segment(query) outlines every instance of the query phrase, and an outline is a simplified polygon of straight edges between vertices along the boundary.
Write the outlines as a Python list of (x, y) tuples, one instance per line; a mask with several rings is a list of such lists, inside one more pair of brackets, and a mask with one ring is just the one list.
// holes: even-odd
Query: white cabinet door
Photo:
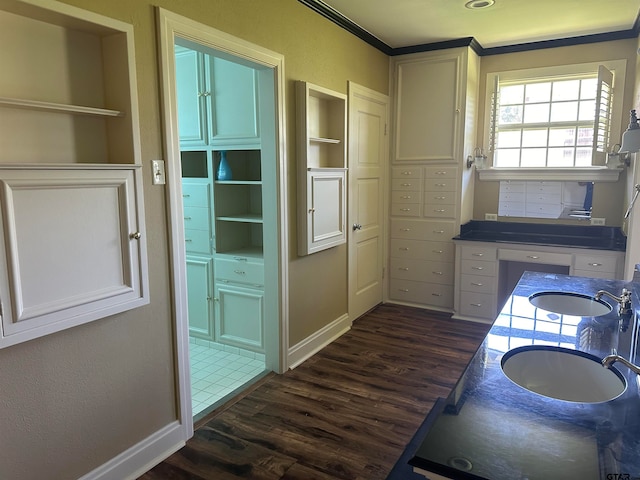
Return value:
[(215, 299), (217, 303), (216, 318), (216, 339), (221, 343), (251, 350), (257, 352), (264, 353), (264, 291), (260, 289), (245, 288), (241, 286), (217, 282)]
[(147, 263), (140, 169), (130, 165), (68, 167), (0, 168), (0, 195), (2, 203), (0, 230), (0, 296), (2, 315), (0, 347), (24, 341), (143, 305), (148, 303)]

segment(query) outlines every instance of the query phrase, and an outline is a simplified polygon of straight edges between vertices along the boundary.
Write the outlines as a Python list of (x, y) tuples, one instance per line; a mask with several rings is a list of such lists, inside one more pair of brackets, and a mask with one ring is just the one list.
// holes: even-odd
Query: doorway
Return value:
[[(230, 380), (241, 380), (241, 367), (219, 384), (220, 398), (192, 394), (192, 374), (203, 375), (190, 360), (190, 356), (199, 363), (221, 362), (220, 355), (195, 350), (218, 350), (246, 364), (252, 379), (264, 371), (283, 372), (286, 368), (288, 314), (286, 296), (288, 278), (286, 264), (287, 239), (286, 230), (286, 162), (284, 156), (284, 76), (282, 56), (214, 29), (159, 8), (159, 20), (167, 175), (167, 192), (171, 238), (176, 327), (177, 379), (180, 416), (185, 429), (192, 435), (194, 413), (199, 409), (201, 416), (238, 391)], [(181, 104), (177, 88), (176, 50), (188, 49), (200, 63), (206, 55), (203, 72), (209, 76), (210, 69), (240, 72), (240, 82), (253, 81), (255, 90), (255, 129), (243, 139), (237, 135), (236, 117), (229, 123), (215, 117), (225, 106), (225, 97), (219, 96), (213, 110), (179, 123)], [(230, 166), (233, 177), (216, 178), (215, 172), (224, 159)], [(188, 223), (204, 215), (206, 221), (193, 230)], [(197, 108), (202, 107), (204, 95), (196, 95)], [(191, 294), (199, 290), (202, 301), (195, 301)], [(219, 81), (221, 85), (230, 84), (228, 77)], [(186, 124), (189, 138), (185, 139), (183, 128)], [(205, 137), (200, 139), (190, 136), (194, 132)], [(191, 311), (196, 313), (190, 325)]]

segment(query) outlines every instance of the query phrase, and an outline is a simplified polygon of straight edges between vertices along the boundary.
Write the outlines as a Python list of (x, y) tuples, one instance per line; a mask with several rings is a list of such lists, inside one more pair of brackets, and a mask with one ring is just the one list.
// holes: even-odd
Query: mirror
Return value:
[(593, 182), (534, 181), (500, 181), (498, 216), (514, 217), (590, 220), (591, 216), (593, 193)]

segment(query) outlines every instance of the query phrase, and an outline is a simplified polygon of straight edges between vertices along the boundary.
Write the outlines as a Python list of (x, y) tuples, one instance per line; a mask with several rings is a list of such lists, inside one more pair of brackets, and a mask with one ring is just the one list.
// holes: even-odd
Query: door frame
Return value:
[[(279, 374), (287, 370), (288, 332), (288, 270), (287, 266), (288, 238), (288, 198), (286, 184), (287, 179), (284, 56), (162, 8), (156, 6), (159, 37), (159, 52), (162, 100), (162, 110), (167, 186), (166, 190), (169, 236), (174, 327), (174, 349), (177, 363), (174, 367), (176, 377), (178, 418), (186, 439), (193, 435), (189, 354), (186, 273), (186, 255), (185, 251), (180, 162), (180, 150), (177, 117), (176, 80), (174, 45), (177, 37), (228, 54), (233, 57), (273, 69), (276, 118), (275, 132), (276, 168), (275, 176), (277, 195), (277, 254), (273, 267), (269, 270), (265, 267), (265, 273), (275, 274), (277, 269), (277, 282), (268, 282), (277, 293), (272, 300), (265, 299), (265, 315), (277, 322), (277, 338), (272, 339), (278, 350), (277, 359), (268, 360), (267, 367)], [(273, 329), (274, 325), (268, 325), (267, 330)]]
[[(385, 271), (388, 260), (388, 227), (389, 193), (388, 183), (389, 179), (389, 170), (390, 150), (389, 131), (390, 97), (379, 92), (350, 81), (348, 81), (348, 114), (349, 120), (348, 137), (349, 153), (348, 157), (349, 165), (349, 195), (354, 193), (352, 173), (353, 169), (351, 164), (352, 158), (351, 152), (352, 142), (356, 142), (358, 138), (353, 138), (354, 129), (351, 122), (354, 118), (355, 111), (353, 98), (359, 97), (368, 101), (380, 104), (385, 106), (385, 129), (384, 164), (381, 168), (383, 197), (381, 214), (380, 235), (382, 243), (382, 253), (381, 264), (383, 269), (382, 280), (382, 289), (380, 301), (384, 302), (387, 297), (388, 285), (388, 276)], [(355, 280), (355, 258), (349, 251), (348, 260), (348, 282), (349, 286), (348, 301), (349, 317), (352, 323), (355, 319), (352, 310)], [(351, 249), (353, 238), (354, 211), (353, 202), (349, 202), (348, 212), (347, 227), (349, 238), (349, 249)]]

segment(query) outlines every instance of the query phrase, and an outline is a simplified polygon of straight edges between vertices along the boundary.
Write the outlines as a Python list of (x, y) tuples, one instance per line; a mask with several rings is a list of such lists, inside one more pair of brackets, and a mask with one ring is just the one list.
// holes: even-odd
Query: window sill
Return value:
[(577, 181), (614, 182), (618, 181), (622, 168), (613, 169), (597, 166), (599, 167), (569, 168), (498, 168), (494, 167), (478, 170), (479, 180), (496, 181), (510, 180), (525, 181), (539, 180), (542, 181)]

